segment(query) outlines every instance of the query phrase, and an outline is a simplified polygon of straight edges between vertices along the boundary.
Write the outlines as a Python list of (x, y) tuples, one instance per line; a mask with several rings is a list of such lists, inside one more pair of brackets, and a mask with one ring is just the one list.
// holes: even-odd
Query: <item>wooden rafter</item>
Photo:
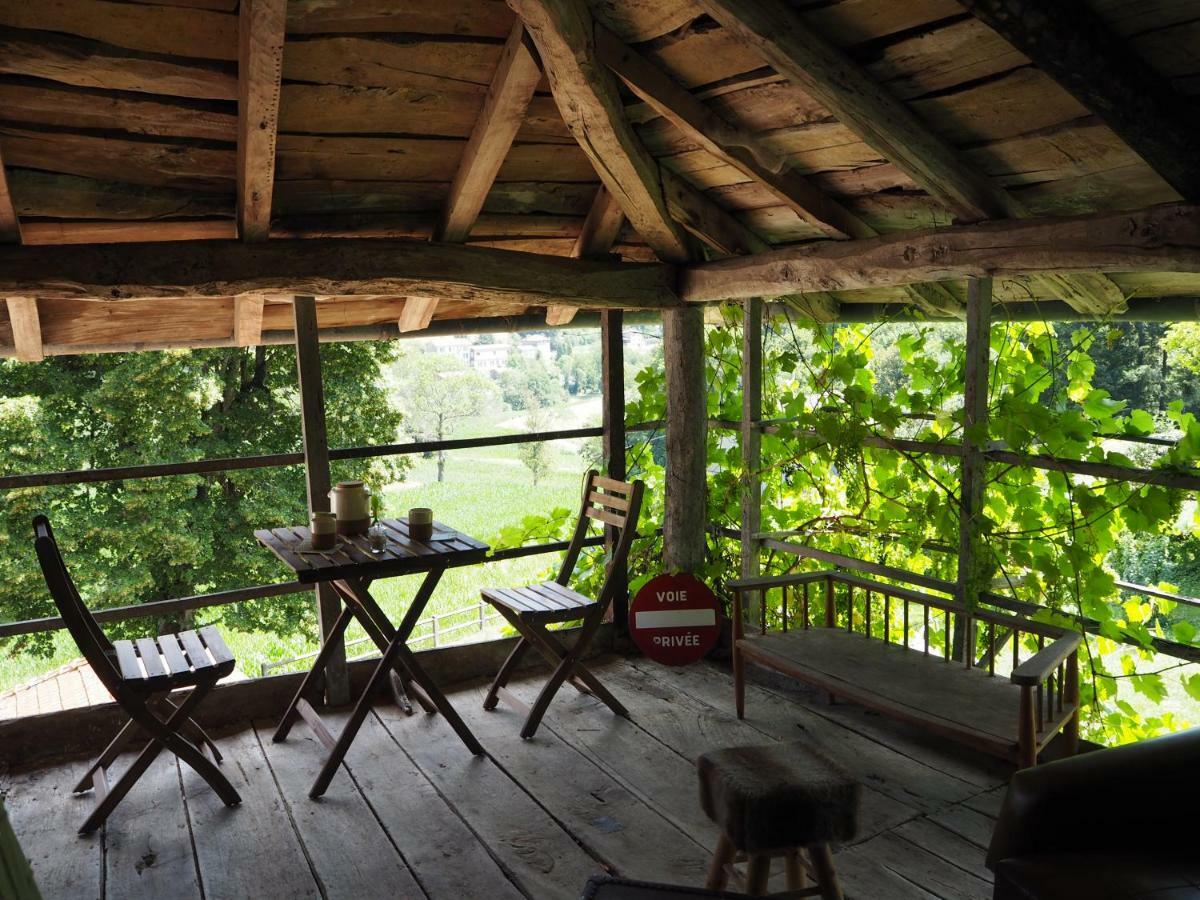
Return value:
[(693, 253), (688, 238), (669, 214), (657, 163), (643, 146), (625, 116), (615, 76), (596, 59), (594, 25), (586, 0), (507, 0), (510, 7), (520, 16), (537, 47), (561, 115), (603, 182), (637, 232), (665, 262), (686, 263)]
[(3, 157), (0, 155), (0, 243), (19, 243), (21, 239), (21, 230), (18, 215), (12, 199), (4, 166)]
[(0, 246), (0, 295), (113, 300), (164, 297), (228, 297), (243, 294), (280, 294), (409, 296), (526, 306), (569, 305), (598, 308), (654, 309), (678, 306), (673, 269), (663, 265), (584, 260), (459, 245), (400, 240), (348, 239), (276, 239), (258, 244), (230, 241), (58, 246)]
[[(528, 46), (524, 26), (517, 20), (509, 34), (480, 112), (467, 143), (434, 232), (434, 240), (457, 243), (466, 241), (525, 116), (541, 78), (540, 66)], [(421, 330), (428, 327), (437, 305), (434, 298), (409, 298), (399, 323), (400, 331)]]
[(37, 300), (32, 297), (23, 297), (9, 296), (7, 300), (8, 313), (15, 347), (15, 355), (18, 360), (34, 362), (44, 359), (43, 342)]
[(439, 301), (435, 298), (415, 296), (410, 296), (405, 299), (404, 305), (398, 320), (398, 327), (401, 332), (419, 331), (428, 328)]
[(435, 231), (435, 239), (448, 242), (462, 242), (466, 240), (521, 125), (541, 77), (540, 66), (527, 46), (524, 27), (517, 21), (508, 37), (477, 121), (468, 140)]
[[(597, 191), (571, 253), (572, 258), (594, 259), (606, 256), (616, 241), (625, 221), (624, 215), (616, 201), (606, 188), (602, 186)], [(547, 309), (546, 319), (547, 325), (556, 326), (570, 324), (578, 308), (566, 306), (552, 306)]]
[(1079, 273), (1156, 271), (1200, 272), (1200, 207), (1184, 204), (1170, 204), (1134, 212), (1107, 213), (1076, 217), (997, 221), (853, 241), (798, 245), (761, 254), (694, 265), (681, 272), (679, 290), (684, 301), (701, 302), (821, 290), (854, 290), (973, 277), (1004, 277), (1049, 274), (1058, 277)]
[[(933, 196), (945, 203), (961, 221), (1022, 217), (1028, 214), (1022, 204), (932, 131), (903, 102), (890, 95), (868, 72), (812, 29), (796, 11), (781, 0), (699, 0), (710, 15), (759, 50), (775, 70), (797, 84), (828, 109), (841, 122)], [(1091, 313), (1119, 312), (1125, 308), (1126, 298), (1110, 280), (1102, 277), (1076, 279), (1070, 276), (1055, 276), (1050, 283), (1056, 293), (1078, 310)]]
[(829, 238), (866, 237), (875, 234), (863, 221), (802, 176), (792, 171), (786, 158), (765, 146), (745, 130), (724, 120), (652, 62), (622, 42), (605, 27), (596, 26), (596, 48), (599, 59), (607, 65), (645, 102), (708, 153), (740, 171), (763, 186), (813, 228)]
[(274, 180), (275, 158), (287, 0), (242, 0), (239, 16), (238, 94), (239, 108), (237, 173), (237, 199), (239, 232), (244, 241), (263, 241), (269, 236)]
[(253, 347), (261, 343), (265, 297), (261, 294), (246, 294), (234, 297), (233, 318), (233, 336), (235, 344), (240, 347)]
[(1075, 0), (1056, 0), (1046, 3), (1030, 3), (1025, 0), (960, 0), (961, 4), (1012, 44), (1111, 128), (1188, 202), (1200, 201), (1200, 131), (1193, 103), (1175, 90), (1173, 86), (1098, 17), (1089, 4)]

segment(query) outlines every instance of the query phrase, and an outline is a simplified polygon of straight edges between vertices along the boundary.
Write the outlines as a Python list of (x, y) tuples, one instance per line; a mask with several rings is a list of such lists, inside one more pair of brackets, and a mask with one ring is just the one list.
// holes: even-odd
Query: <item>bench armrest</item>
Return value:
[(1046, 681), (1050, 676), (1072, 653), (1076, 652), (1082, 640), (1081, 634), (1071, 632), (1058, 639), (1019, 665), (1011, 674), (1011, 681), (1016, 684), (1026, 686), (1035, 686)]
[(810, 583), (821, 581), (830, 576), (831, 572), (808, 572), (786, 575), (764, 576), (734, 580), (726, 582), (726, 587), (735, 594), (751, 591), (766, 590), (795, 584)]

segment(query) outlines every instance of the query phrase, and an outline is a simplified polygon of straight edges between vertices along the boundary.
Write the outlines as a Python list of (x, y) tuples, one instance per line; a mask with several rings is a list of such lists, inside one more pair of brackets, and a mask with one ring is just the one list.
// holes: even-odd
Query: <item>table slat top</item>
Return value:
[(293, 570), (301, 583), (312, 583), (348, 578), (383, 578), (471, 564), (482, 561), (490, 549), (488, 545), (439, 522), (434, 522), (432, 538), (426, 543), (412, 539), (406, 518), (380, 520), (387, 533), (387, 543), (381, 553), (372, 552), (366, 535), (339, 535), (335, 547), (321, 551), (308, 550), (310, 536), (308, 527), (300, 526), (259, 529), (254, 532), (256, 539)]

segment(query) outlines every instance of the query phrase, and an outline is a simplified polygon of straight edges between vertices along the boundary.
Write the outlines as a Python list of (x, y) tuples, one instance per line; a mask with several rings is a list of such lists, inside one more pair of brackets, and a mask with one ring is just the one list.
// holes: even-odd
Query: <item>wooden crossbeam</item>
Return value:
[(428, 328), (438, 304), (438, 298), (409, 296), (405, 299), (405, 303), (398, 320), (399, 331), (404, 332), (418, 331)]
[(603, 182), (637, 232), (665, 262), (685, 263), (693, 254), (688, 237), (669, 214), (656, 161), (643, 146), (625, 116), (615, 76), (596, 59), (594, 25), (586, 0), (507, 0), (510, 7), (518, 14), (535, 42), (561, 115)]
[(1056, 0), (1050, 3), (1029, 3), (1024, 0), (960, 0), (961, 4), (1018, 49), (1112, 129), (1187, 201), (1200, 202), (1200, 130), (1193, 103), (1176, 91), (1174, 87), (1120, 37), (1082, 0)]
[(19, 220), (10, 192), (2, 155), (0, 155), (0, 243), (19, 243), (21, 239), (21, 232)]
[(239, 17), (238, 92), (239, 108), (237, 174), (237, 203), (239, 230), (243, 241), (264, 241), (269, 235), (274, 179), (275, 157), (287, 0), (241, 0)]
[(259, 293), (251, 295), (239, 295), (234, 298), (233, 319), (233, 336), (235, 344), (240, 347), (254, 347), (261, 343), (265, 297)]
[(704, 302), (822, 290), (853, 290), (975, 277), (1002, 277), (1049, 274), (1056, 277), (1105, 272), (1200, 272), (1200, 207), (1186, 204), (1169, 204), (1138, 211), (1071, 217), (996, 221), (852, 241), (815, 243), (779, 249), (749, 257), (738, 257), (690, 266), (680, 273), (679, 293), (686, 302)]
[(384, 239), (276, 239), (264, 242), (210, 241), (59, 246), (0, 246), (0, 295), (116, 300), (163, 297), (228, 297), (243, 294), (280, 294), (416, 296), (517, 306), (569, 305), (594, 308), (657, 309), (678, 306), (674, 271), (670, 266), (577, 259), (450, 244)]
[(30, 362), (41, 361), (44, 357), (42, 334), (36, 298), (10, 296), (6, 300), (11, 329), (15, 346), (15, 355), (18, 360)]
[[(594, 259), (606, 256), (616, 241), (625, 221), (624, 214), (612, 194), (602, 185), (597, 191), (571, 253), (572, 258)], [(577, 308), (566, 306), (552, 306), (547, 309), (546, 324), (553, 326), (568, 325), (574, 318)]]
[(788, 159), (764, 145), (745, 130), (723, 119), (651, 61), (623, 43), (610, 31), (599, 24), (596, 28), (596, 49), (598, 58), (612, 69), (630, 89), (701, 148), (762, 185), (803, 220), (827, 238), (870, 237), (874, 232), (867, 224), (801, 175), (791, 171)]
[[(901, 101), (888, 93), (867, 71), (809, 27), (792, 7), (779, 0), (699, 0), (701, 6), (715, 19), (758, 49), (775, 70), (800, 86), (832, 113), (837, 119), (929, 193), (947, 205), (961, 222), (1028, 216), (1023, 205), (936, 134)], [(1064, 300), (1080, 311), (1114, 313), (1125, 309), (1125, 296), (1107, 279), (1076, 280), (1063, 275), (1050, 285)]]

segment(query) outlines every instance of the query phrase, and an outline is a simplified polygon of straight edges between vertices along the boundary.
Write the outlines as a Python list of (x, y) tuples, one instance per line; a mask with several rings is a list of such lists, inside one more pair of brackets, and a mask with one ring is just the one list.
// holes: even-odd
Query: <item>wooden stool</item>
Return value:
[[(771, 858), (784, 856), (789, 897), (819, 896), (827, 900), (843, 899), (828, 844), (852, 839), (856, 831), (861, 786), (830, 762), (807, 747), (802, 741), (760, 746), (732, 748), (705, 753), (698, 760), (702, 809), (723, 831), (709, 871), (706, 888), (721, 889), (727, 885), (729, 867), (740, 857), (748, 860), (746, 894), (765, 896)], [(808, 888), (802, 851), (806, 851), (817, 885)]]

